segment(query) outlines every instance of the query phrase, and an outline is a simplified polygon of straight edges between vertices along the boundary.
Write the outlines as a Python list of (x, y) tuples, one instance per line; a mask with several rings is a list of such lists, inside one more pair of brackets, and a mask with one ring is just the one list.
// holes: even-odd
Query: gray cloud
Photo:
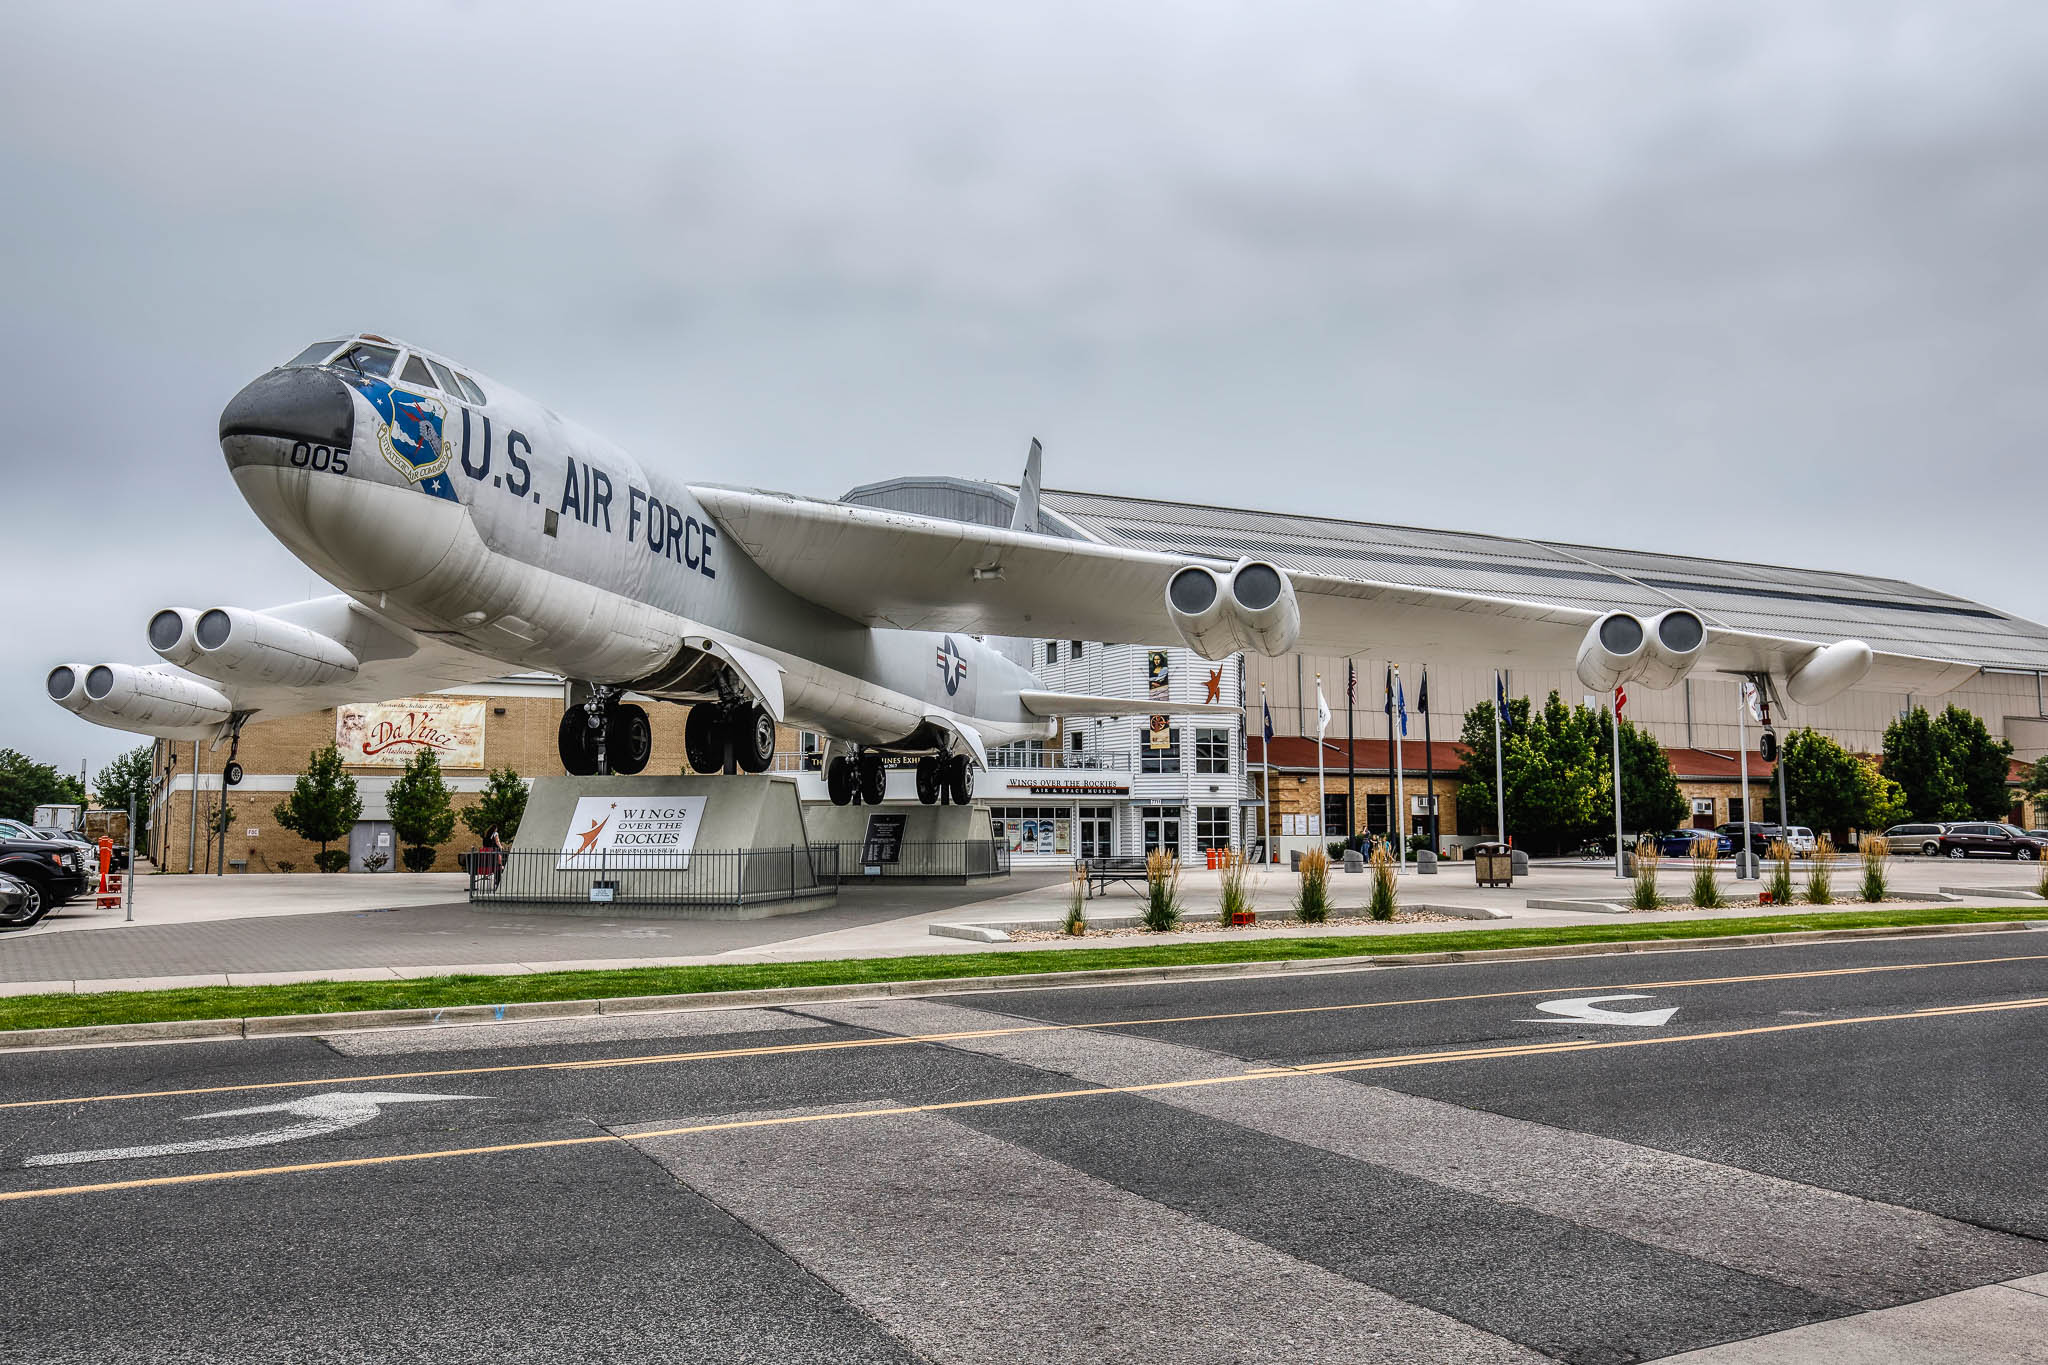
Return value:
[(931, 470), (1008, 478), (1030, 434), (1046, 438), (1054, 483), (1897, 574), (2040, 619), (2048, 607), (2036, 553), (2048, 404), (2036, 372), (2048, 331), (2048, 9), (2024, 3), (1589, 1), (1540, 5), (717, 6), (15, 6), (0, 61), (0, 171), (14, 209), (0, 223), (0, 401), (10, 512), (0, 543), (8, 584), (51, 609), (20, 613), (0, 670), (0, 743), (95, 767), (123, 743), (41, 702), (39, 676), (57, 658), (142, 657), (140, 622), (163, 601), (282, 601), (319, 590), (240, 505), (211, 438), (220, 404), (249, 377), (316, 336), (368, 325), (446, 349), (653, 459), (694, 474), (830, 494), (863, 479)]

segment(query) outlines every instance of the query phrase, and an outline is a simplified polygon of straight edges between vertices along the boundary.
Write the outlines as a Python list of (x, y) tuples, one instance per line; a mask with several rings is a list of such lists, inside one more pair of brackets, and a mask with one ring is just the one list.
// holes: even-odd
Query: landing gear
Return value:
[(558, 753), (566, 772), (582, 777), (608, 772), (630, 776), (644, 771), (652, 756), (652, 725), (643, 707), (616, 702), (617, 688), (600, 685), (592, 687), (590, 698), (565, 710), (558, 727)]
[(873, 805), (881, 804), (886, 796), (887, 770), (880, 754), (865, 751), (851, 758), (842, 755), (833, 757), (826, 766), (825, 773), (828, 794), (834, 805), (844, 806), (857, 802)]
[(940, 798), (942, 761), (939, 757), (927, 755), (919, 759), (916, 767), (915, 786), (917, 797), (921, 804), (930, 805), (937, 804)]
[(969, 804), (973, 787), (972, 770), (965, 754), (941, 754), (920, 758), (916, 772), (916, 788), (919, 801), (925, 805), (939, 804), (943, 799), (957, 805)]
[(972, 797), (973, 783), (972, 769), (965, 754), (947, 756), (943, 764), (947, 794), (954, 805), (968, 805)]
[(777, 729), (772, 715), (755, 703), (722, 704), (706, 702), (692, 706), (685, 721), (685, 751), (689, 764), (696, 772), (709, 774), (724, 771), (728, 745), (735, 765), (748, 773), (764, 773), (773, 763)]
[(887, 772), (881, 755), (873, 753), (862, 753), (857, 766), (859, 794), (865, 804), (880, 805), (886, 797)]
[(855, 795), (856, 781), (853, 763), (844, 755), (833, 757), (826, 766), (826, 783), (830, 800), (835, 806), (844, 806), (852, 803)]

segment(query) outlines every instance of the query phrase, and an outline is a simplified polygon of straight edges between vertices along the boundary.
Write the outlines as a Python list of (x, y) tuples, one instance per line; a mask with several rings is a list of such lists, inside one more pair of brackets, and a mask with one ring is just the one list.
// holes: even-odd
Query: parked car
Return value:
[(1660, 855), (1668, 857), (1695, 857), (1698, 847), (1708, 841), (1714, 842), (1717, 857), (1731, 856), (1736, 846), (1734, 839), (1723, 833), (1705, 830), (1681, 830), (1659, 837), (1657, 842)]
[[(50, 840), (79, 844), (86, 849), (89, 869), (96, 874), (98, 868), (99, 850), (98, 841), (79, 831), (46, 826), (32, 826), (34, 833)], [(124, 844), (116, 841), (111, 847), (110, 867), (111, 871), (126, 871), (128, 860), (127, 850)]]
[[(1760, 858), (1768, 855), (1770, 843), (1779, 837), (1780, 827), (1774, 823), (1752, 822), (1748, 826), (1751, 851)], [(1742, 821), (1724, 823), (1716, 827), (1716, 831), (1726, 842), (1730, 853), (1741, 843), (1745, 826)]]
[(29, 912), (37, 919), (87, 891), (92, 884), (83, 850), (76, 845), (40, 839), (0, 838), (0, 873), (24, 885), (34, 898)]
[(1937, 856), (1940, 852), (1939, 838), (1948, 826), (1940, 823), (1909, 823), (1891, 826), (1882, 833), (1894, 853), (1918, 853), (1925, 856)]
[(2013, 826), (1993, 823), (1951, 824), (1937, 840), (1940, 852), (1949, 858), (1965, 858), (1971, 856), (2001, 856), (2024, 860), (2039, 860), (2048, 850), (2048, 840), (2038, 839)]
[(48, 907), (32, 888), (20, 880), (0, 873), (0, 928), (30, 927), (49, 912)]
[(1817, 851), (1818, 841), (1814, 833), (1810, 828), (1801, 826), (1789, 826), (1773, 837), (1782, 837), (1796, 856), (1807, 856)]

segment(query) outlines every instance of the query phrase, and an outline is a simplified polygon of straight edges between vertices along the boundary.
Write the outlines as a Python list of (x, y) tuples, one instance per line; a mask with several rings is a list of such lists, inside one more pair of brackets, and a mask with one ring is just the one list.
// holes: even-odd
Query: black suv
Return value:
[(29, 912), (31, 922), (87, 891), (92, 884), (83, 848), (76, 844), (35, 839), (0, 839), (0, 871), (22, 883), (40, 904)]
[(1965, 858), (1971, 856), (1998, 856), (2024, 860), (2039, 860), (2048, 849), (2048, 840), (2038, 839), (2010, 825), (1991, 823), (1961, 823), (1949, 825), (1936, 841), (1940, 852), (1949, 858)]

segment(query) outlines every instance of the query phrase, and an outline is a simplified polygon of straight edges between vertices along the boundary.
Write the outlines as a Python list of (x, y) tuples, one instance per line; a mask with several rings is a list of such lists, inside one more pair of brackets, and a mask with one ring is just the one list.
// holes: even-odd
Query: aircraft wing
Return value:
[[(1178, 556), (752, 489), (697, 485), (690, 491), (769, 577), (809, 601), (873, 626), (1126, 643), (1182, 643), (1164, 605), (1167, 579), (1191, 562), (1225, 568), (1223, 560)], [(1340, 656), (1364, 651), (1468, 666), (1568, 668), (1586, 631), (1601, 613), (1579, 607), (1305, 572), (1281, 564), (1299, 599), (1301, 626), (1295, 649)], [(1708, 637), (1697, 666), (1708, 671), (1790, 673), (1829, 640), (1801, 640), (1726, 629), (1709, 622)], [(1861, 688), (1935, 695), (1959, 685), (1977, 672), (1974, 664), (1876, 651)]]

